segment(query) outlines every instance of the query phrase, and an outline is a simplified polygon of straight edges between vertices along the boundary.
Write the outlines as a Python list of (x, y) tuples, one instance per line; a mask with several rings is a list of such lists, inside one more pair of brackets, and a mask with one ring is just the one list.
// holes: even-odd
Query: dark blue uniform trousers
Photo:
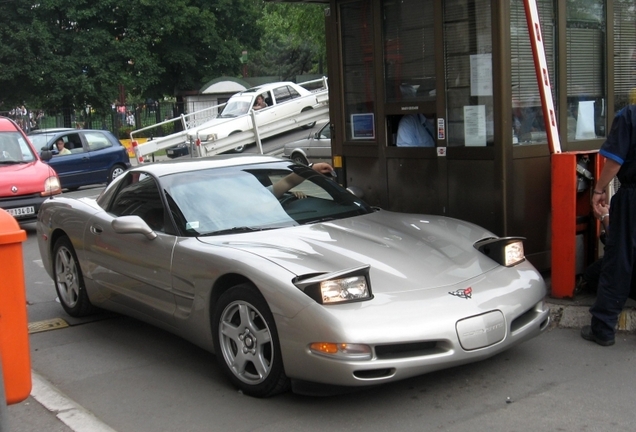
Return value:
[(618, 318), (630, 293), (636, 260), (636, 185), (622, 185), (611, 200), (610, 213), (610, 221), (604, 254), (596, 301), (590, 309), (592, 330), (597, 337), (607, 340), (614, 339), (614, 333)]

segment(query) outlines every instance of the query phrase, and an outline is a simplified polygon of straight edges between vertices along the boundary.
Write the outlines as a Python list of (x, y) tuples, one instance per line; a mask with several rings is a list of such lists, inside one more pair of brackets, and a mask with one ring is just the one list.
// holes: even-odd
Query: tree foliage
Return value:
[(258, 49), (260, 32), (255, 24), (260, 16), (261, 2), (257, 0), (167, 0), (42, 0), (35, 2), (24, 0), (4, 0), (0, 17), (0, 111), (27, 101), (46, 109), (91, 105), (96, 108), (105, 108), (118, 98), (120, 85), (124, 87), (127, 93), (156, 98), (183, 90), (197, 89), (205, 81), (220, 75), (236, 75), (240, 70), (240, 54), (243, 49)]
[(249, 55), (249, 68), (251, 75), (261, 75), (278, 76), (285, 80), (294, 78), (298, 75), (305, 73), (324, 73), (326, 52), (324, 20), (324, 5), (281, 3), (268, 3), (264, 6), (262, 15), (257, 24), (262, 30), (260, 50)]

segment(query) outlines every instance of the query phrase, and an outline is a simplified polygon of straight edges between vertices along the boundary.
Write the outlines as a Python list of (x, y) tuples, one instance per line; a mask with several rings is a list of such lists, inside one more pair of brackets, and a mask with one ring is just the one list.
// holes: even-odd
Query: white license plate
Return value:
[(33, 206), (29, 206), (29, 207), (7, 209), (7, 212), (15, 217), (18, 217), (22, 216), (35, 214), (35, 210)]
[(174, 154), (174, 151), (172, 150), (167, 150), (167, 154), (170, 155)]

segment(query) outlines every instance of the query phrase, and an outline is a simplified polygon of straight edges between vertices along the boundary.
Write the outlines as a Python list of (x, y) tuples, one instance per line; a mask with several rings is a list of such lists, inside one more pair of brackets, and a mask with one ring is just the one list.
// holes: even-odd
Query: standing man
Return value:
[(592, 203), (594, 207), (607, 205), (607, 187), (616, 175), (622, 185), (612, 198), (610, 209), (611, 227), (607, 236), (596, 301), (590, 309), (592, 316), (591, 325), (582, 327), (581, 336), (585, 339), (603, 346), (609, 346), (615, 343), (614, 333), (618, 318), (629, 295), (636, 262), (636, 105), (629, 105), (617, 113), (608, 136), (599, 153), (606, 158), (604, 166), (594, 189)]

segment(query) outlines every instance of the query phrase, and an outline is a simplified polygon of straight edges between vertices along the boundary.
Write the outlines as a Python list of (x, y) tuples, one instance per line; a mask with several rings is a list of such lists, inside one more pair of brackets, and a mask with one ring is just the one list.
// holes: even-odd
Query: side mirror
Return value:
[(53, 155), (52, 151), (43, 149), (40, 155), (40, 157), (43, 161), (47, 161), (51, 160)]
[(134, 215), (128, 216), (121, 216), (113, 220), (111, 224), (114, 231), (119, 234), (142, 234), (150, 240), (156, 239), (157, 235), (147, 224), (145, 221), (138, 216)]

